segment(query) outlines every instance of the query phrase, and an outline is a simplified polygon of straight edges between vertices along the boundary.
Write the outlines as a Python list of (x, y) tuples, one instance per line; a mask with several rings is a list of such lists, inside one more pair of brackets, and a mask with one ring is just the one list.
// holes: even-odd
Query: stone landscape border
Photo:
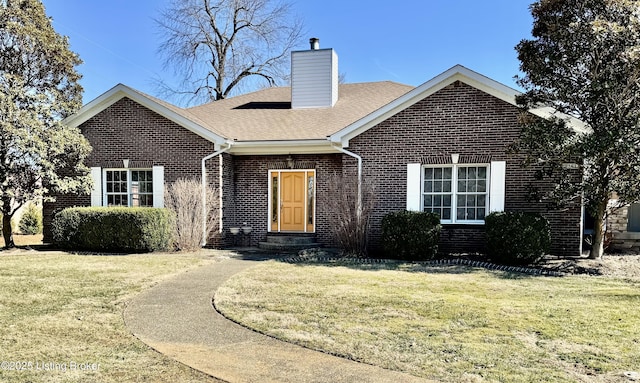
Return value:
[(489, 262), (460, 258), (432, 260), (428, 261), (407, 261), (386, 259), (364, 258), (316, 255), (303, 255), (305, 254), (279, 258), (278, 261), (292, 264), (301, 263), (333, 263), (356, 264), (379, 264), (402, 263), (409, 263), (418, 264), (426, 266), (459, 266), (478, 267), (494, 271), (500, 271), (512, 273), (517, 273), (535, 276), (562, 277), (570, 275), (567, 273), (551, 270), (529, 267), (500, 265)]

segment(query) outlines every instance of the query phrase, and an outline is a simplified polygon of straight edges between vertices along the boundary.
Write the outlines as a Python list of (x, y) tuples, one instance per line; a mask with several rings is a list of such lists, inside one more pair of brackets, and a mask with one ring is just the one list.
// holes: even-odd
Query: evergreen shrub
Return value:
[(168, 250), (172, 241), (172, 236), (174, 221), (173, 215), (169, 210), (160, 208), (98, 207), (77, 207), (65, 209), (55, 215), (52, 224), (52, 232), (55, 244), (65, 249), (113, 252), (150, 252)]

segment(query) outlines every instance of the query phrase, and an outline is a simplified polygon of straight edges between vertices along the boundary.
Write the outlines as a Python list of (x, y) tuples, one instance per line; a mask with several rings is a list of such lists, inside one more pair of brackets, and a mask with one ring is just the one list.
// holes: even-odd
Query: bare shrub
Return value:
[(200, 248), (218, 226), (219, 222), (219, 196), (218, 191), (214, 187), (208, 186), (206, 192), (206, 199), (205, 204), (207, 215), (206, 220), (205, 238), (203, 238), (203, 213), (202, 184), (198, 179), (183, 179), (181, 178), (169, 185), (165, 191), (165, 207), (174, 212), (176, 220), (174, 236), (174, 242), (177, 250), (194, 250)]
[(350, 256), (363, 257), (367, 255), (368, 236), (371, 214), (375, 206), (375, 197), (374, 186), (371, 182), (363, 181), (361, 187), (361, 204), (358, 203), (358, 179), (354, 176), (334, 173), (328, 179), (328, 189), (333, 191), (332, 198), (328, 198), (327, 209), (333, 221), (331, 227), (332, 234), (342, 250)]

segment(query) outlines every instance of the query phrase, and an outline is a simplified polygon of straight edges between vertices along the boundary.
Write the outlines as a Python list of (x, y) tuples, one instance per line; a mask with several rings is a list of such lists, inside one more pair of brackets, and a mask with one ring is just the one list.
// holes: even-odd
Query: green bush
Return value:
[(428, 260), (436, 257), (438, 249), (439, 234), (441, 228), (439, 215), (428, 212), (422, 212), (400, 211), (385, 215), (382, 220), (382, 245), (385, 256), (392, 259), (415, 260)]
[(491, 260), (497, 263), (508, 265), (525, 265), (537, 263), (548, 253), (551, 242), (549, 222), (539, 214), (535, 213), (509, 212), (497, 212), (489, 215), (485, 218), (485, 225), (487, 244), (487, 254)]
[(126, 207), (106, 208), (81, 208), (66, 208), (54, 216), (52, 224), (52, 231), (54, 243), (63, 248), (79, 250), (125, 252), (149, 252), (167, 250), (170, 245), (174, 222), (172, 213), (166, 209), (150, 208), (130, 208)]
[(19, 222), (19, 230), (21, 234), (28, 235), (33, 235), (42, 233), (43, 227), (43, 220), (42, 211), (40, 207), (33, 203), (29, 203), (26, 208)]

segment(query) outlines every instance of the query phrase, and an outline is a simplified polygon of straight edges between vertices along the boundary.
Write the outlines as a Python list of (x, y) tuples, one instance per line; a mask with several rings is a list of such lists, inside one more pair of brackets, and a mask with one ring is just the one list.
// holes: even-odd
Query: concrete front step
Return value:
[(259, 248), (263, 250), (271, 251), (292, 252), (297, 252), (302, 250), (311, 248), (320, 247), (320, 245), (316, 243), (297, 244), (293, 244), (270, 242), (259, 242)]
[(312, 248), (321, 246), (315, 242), (315, 235), (269, 235), (266, 242), (260, 242), (258, 248), (269, 251), (292, 252), (297, 252), (301, 250)]
[(294, 245), (295, 244), (306, 245), (315, 243), (315, 236), (309, 235), (311, 236), (300, 236), (284, 235), (276, 236), (272, 235), (268, 235), (266, 242), (271, 243), (286, 244), (290, 244)]

